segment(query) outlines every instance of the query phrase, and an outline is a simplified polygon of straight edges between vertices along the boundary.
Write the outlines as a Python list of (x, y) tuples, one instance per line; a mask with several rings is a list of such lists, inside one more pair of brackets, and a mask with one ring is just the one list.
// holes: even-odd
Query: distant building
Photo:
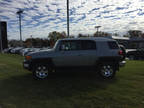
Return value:
[(115, 40), (117, 40), (118, 43), (123, 45), (127, 48), (125, 49), (135, 49), (144, 48), (144, 38), (140, 37), (134, 37), (130, 38), (128, 37), (114, 36), (111, 36), (107, 37)]
[(144, 50), (144, 38), (140, 37), (133, 37), (132, 39), (131, 37), (129, 43), (131, 47), (135, 49), (139, 48), (143, 48)]
[(115, 40), (120, 44), (124, 45), (126, 49), (127, 48), (128, 49), (129, 48), (129, 44), (130, 38), (128, 37), (116, 36), (109, 36), (107, 37)]

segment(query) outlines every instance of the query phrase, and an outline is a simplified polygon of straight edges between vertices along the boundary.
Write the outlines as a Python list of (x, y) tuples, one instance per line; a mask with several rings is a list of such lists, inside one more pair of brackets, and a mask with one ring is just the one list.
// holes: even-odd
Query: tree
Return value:
[(129, 33), (127, 31), (127, 33), (122, 36), (124, 37), (130, 37)]
[(144, 33), (142, 33), (141, 37), (144, 38)]
[(24, 43), (25, 47), (46, 47), (50, 46), (50, 41), (48, 39), (34, 38), (30, 39), (32, 38), (27, 38)]
[(16, 40), (12, 39), (14, 40), (9, 40), (8, 43), (10, 47), (14, 47), (21, 46), (21, 42), (18, 40)]
[(114, 36), (119, 36), (119, 34), (117, 33), (113, 33)]
[(49, 36), (50, 42), (50, 46), (53, 47), (55, 43), (58, 39), (61, 39), (66, 37), (66, 33), (64, 32), (60, 32), (62, 33), (55, 31), (51, 32), (50, 31), (48, 38)]
[(82, 33), (78, 34), (78, 38), (85, 37), (90, 37), (90, 35), (88, 34), (80, 34)]
[(142, 35), (142, 31), (138, 30), (129, 30), (128, 33), (130, 37), (130, 38), (135, 37), (141, 37)]
[(100, 32), (95, 32), (94, 35), (94, 37), (102, 37), (111, 36), (112, 34), (106, 32), (98, 31)]
[(79, 38), (84, 36), (80, 33), (79, 35), (78, 33), (78, 36)]
[(80, 33), (78, 34), (78, 38), (84, 37), (88, 37), (87, 36)]

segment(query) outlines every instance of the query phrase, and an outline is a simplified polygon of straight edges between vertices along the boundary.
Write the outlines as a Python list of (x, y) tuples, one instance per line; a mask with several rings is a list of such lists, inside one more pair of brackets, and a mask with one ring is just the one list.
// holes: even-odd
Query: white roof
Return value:
[(127, 37), (117, 36), (111, 36), (112, 39), (125, 40), (129, 40), (131, 38)]

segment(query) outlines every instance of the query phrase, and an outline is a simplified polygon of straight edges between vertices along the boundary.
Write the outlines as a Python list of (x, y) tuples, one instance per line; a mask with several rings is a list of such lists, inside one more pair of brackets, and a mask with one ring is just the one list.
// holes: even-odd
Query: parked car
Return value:
[(85, 68), (89, 69), (93, 68), (96, 72), (98, 72), (101, 77), (106, 79), (113, 78), (115, 75), (116, 71), (118, 71), (120, 66), (125, 64), (124, 59), (122, 59), (122, 51), (119, 47), (117, 42), (115, 40), (104, 38), (100, 38), (96, 37), (98, 38), (74, 38), (76, 39), (69, 38), (61, 39), (57, 41), (53, 49), (31, 53), (26, 56), (25, 57), (23, 64), (24, 68), (29, 70), (33, 72), (33, 76), (36, 78), (41, 79), (47, 78), (49, 74), (49, 72), (52, 72), (53, 70), (66, 69), (76, 69), (78, 68), (87, 69)]
[(132, 60), (138, 60), (142, 59), (140, 60), (144, 59), (144, 49), (129, 49), (131, 50), (127, 50), (127, 54), (126, 54), (129, 59)]
[(28, 50), (26, 49), (30, 49), (28, 48), (22, 48), (24, 49), (20, 50), (20, 55), (23, 55), (24, 52)]
[(4, 49), (4, 53), (10, 53), (13, 48), (11, 47), (9, 48)]
[(33, 52), (37, 52), (41, 50), (38, 48), (30, 48), (26, 50), (23, 54), (24, 57), (26, 55)]
[(13, 48), (11, 51), (12, 54), (20, 54), (20, 50), (24, 48), (22, 47), (15, 47), (17, 48)]

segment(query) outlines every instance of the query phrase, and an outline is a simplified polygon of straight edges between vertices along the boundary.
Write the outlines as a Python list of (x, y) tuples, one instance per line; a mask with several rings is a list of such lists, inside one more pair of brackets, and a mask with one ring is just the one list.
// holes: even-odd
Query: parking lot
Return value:
[(32, 73), (23, 69), (22, 66), (23, 57), (18, 55), (6, 54), (0, 54), (0, 91), (1, 89), (0, 96), (0, 106), (3, 108), (39, 108), (43, 107), (58, 108), (95, 108), (93, 107), (102, 108), (142, 108), (144, 105), (144, 85), (143, 87), (144, 79), (144, 75), (143, 71), (144, 69), (143, 64), (144, 66), (144, 61), (128, 61), (125, 67), (121, 68), (114, 79), (110, 80), (102, 80), (95, 72), (87, 71), (71, 71), (57, 72), (50, 75), (48, 79), (44, 80), (34, 80), (32, 77)]

